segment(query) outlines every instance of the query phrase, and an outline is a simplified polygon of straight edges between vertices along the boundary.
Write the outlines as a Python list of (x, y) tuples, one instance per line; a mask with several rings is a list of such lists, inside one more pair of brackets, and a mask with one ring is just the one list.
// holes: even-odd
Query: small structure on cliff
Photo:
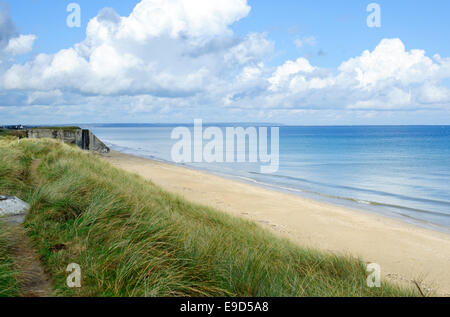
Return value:
[(50, 138), (62, 140), (63, 142), (76, 145), (82, 149), (100, 153), (109, 153), (110, 149), (99, 139), (91, 132), (86, 129), (82, 129), (78, 127), (52, 127), (46, 128), (40, 127), (26, 130), (26, 137), (33, 139), (44, 138)]

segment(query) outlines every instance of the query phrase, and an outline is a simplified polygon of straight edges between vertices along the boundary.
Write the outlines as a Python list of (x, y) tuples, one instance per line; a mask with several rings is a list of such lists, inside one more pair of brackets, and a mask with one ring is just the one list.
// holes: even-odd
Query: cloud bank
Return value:
[[(342, 62), (338, 69), (325, 69), (314, 65), (302, 55), (277, 67), (265, 66), (274, 53), (274, 44), (265, 33), (250, 33), (240, 38), (230, 29), (234, 23), (248, 16), (251, 9), (245, 0), (141, 0), (128, 17), (119, 16), (112, 8), (105, 8), (88, 23), (85, 40), (52, 55), (40, 54), (22, 64), (16, 63), (2, 69), (0, 98), (1, 106), (17, 107), (35, 105), (45, 112), (53, 106), (70, 108), (76, 105), (88, 105), (105, 110), (108, 105), (118, 113), (152, 113), (163, 117), (169, 114), (190, 114), (198, 117), (216, 115), (218, 121), (235, 113), (247, 113), (246, 121), (269, 120), (276, 113), (295, 114), (304, 111), (357, 111), (368, 115), (382, 111), (433, 110), (450, 111), (450, 91), (443, 82), (450, 77), (450, 59), (437, 55), (430, 57), (421, 49), (408, 50), (399, 38), (383, 39), (374, 49), (365, 51), (361, 55)], [(0, 54), (2, 60), (30, 52), (36, 36), (17, 34), (9, 16), (2, 13), (0, 17)], [(292, 43), (300, 47), (305, 44), (314, 45), (309, 37)]]

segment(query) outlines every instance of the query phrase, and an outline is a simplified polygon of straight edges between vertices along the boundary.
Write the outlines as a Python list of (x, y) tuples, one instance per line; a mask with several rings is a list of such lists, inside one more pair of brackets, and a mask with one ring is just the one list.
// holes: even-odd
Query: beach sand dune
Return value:
[(195, 170), (112, 151), (113, 152), (101, 156), (116, 166), (150, 180), (168, 191), (174, 192), (193, 202), (213, 207), (237, 216), (256, 221), (278, 234), (289, 239), (302, 246), (328, 251), (335, 253), (356, 256), (369, 263), (378, 263), (381, 267), (383, 277), (392, 281), (411, 284), (416, 280), (424, 291), (431, 288), (438, 295), (450, 296), (450, 235), (423, 228), (369, 212), (337, 206), (331, 204), (271, 190)]

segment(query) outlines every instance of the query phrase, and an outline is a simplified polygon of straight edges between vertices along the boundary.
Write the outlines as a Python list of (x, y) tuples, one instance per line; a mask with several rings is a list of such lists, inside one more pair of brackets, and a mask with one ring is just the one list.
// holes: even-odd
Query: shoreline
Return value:
[[(384, 210), (376, 208), (382, 204), (375, 202), (367, 202), (346, 197), (342, 197), (310, 191), (265, 183), (249, 178), (212, 171), (204, 170), (189, 166), (179, 166), (184, 168), (191, 169), (221, 177), (256, 186), (269, 190), (297, 196), (304, 199), (308, 199), (330, 205), (351, 209), (357, 212), (363, 212), (375, 214), (405, 223), (438, 232), (444, 233), (450, 235), (450, 228), (437, 225), (437, 224), (398, 214), (392, 213), (388, 213)], [(165, 161), (161, 161), (162, 163), (176, 166), (178, 165)], [(151, 160), (158, 161), (157, 159), (148, 158)], [(400, 206), (397, 208), (406, 208)]]
[(209, 206), (239, 217), (257, 222), (279, 235), (303, 246), (333, 253), (358, 257), (367, 262), (380, 264), (383, 277), (389, 280), (412, 285), (413, 280), (419, 282), (422, 287), (431, 288), (439, 295), (450, 296), (450, 273), (446, 272), (450, 264), (450, 234), (425, 228), (386, 216), (320, 201), (293, 194), (265, 188), (214, 174), (115, 151), (108, 154), (102, 154), (101, 157), (118, 167), (146, 178), (166, 190), (180, 195), (190, 201)]
[[(379, 215), (424, 228), (448, 234), (450, 234), (450, 227), (428, 219), (424, 219), (408, 214), (409, 211), (433, 214), (436, 212), (423, 209), (417, 209), (411, 206), (399, 205), (383, 201), (383, 199), (373, 200), (366, 200), (342, 195), (316, 191), (286, 184), (274, 184), (267, 180), (258, 180), (251, 177), (209, 168), (196, 166), (189, 164), (178, 164), (163, 158), (148, 154), (135, 152), (135, 149), (125, 146), (119, 146), (111, 141), (107, 143), (111, 150), (125, 154), (139, 157), (162, 163), (203, 172), (225, 178), (279, 192), (295, 195), (304, 198), (352, 209), (359, 212), (365, 212), (374, 213)], [(287, 177), (282, 175), (280, 177)]]

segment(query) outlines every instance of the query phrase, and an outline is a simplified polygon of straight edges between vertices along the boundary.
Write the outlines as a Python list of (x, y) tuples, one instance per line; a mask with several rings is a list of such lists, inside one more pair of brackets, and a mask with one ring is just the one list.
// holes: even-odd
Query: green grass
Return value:
[[(415, 296), (415, 292), (384, 283), (381, 288), (367, 288), (365, 266), (360, 260), (349, 257), (341, 257), (300, 247), (275, 236), (255, 223), (232, 217), (220, 211), (191, 203), (139, 177), (115, 168), (108, 163), (78, 149), (53, 140), (17, 140), (0, 138), (0, 192), (17, 195), (31, 203), (31, 210), (26, 220), (26, 228), (54, 282), (56, 294), (62, 296)], [(66, 287), (66, 266), (71, 263), (78, 263), (82, 270), (82, 289), (70, 289)], [(58, 252), (50, 250), (57, 244), (64, 244), (66, 248)], [(37, 158), (39, 163), (35, 173), (31, 167)]]
[(26, 131), (24, 130), (16, 130), (0, 129), (0, 137), (13, 136), (13, 137), (24, 138), (26, 137)]
[(9, 130), (5, 129), (1, 129), (0, 127), (0, 137), (9, 135)]
[(17, 279), (18, 273), (16, 269), (14, 268), (13, 259), (11, 255), (13, 252), (13, 248), (11, 242), (9, 241), (8, 230), (4, 223), (0, 222), (0, 297), (15, 297), (19, 296), (20, 290), (19, 285)]
[[(9, 136), (5, 137), (0, 137), (0, 195), (6, 195), (14, 193), (20, 193), (27, 188), (24, 181), (27, 177), (24, 173), (23, 166), (25, 165), (19, 151), (7, 151), (7, 149), (3, 146), (12, 142), (18, 142), (16, 138)], [(17, 280), (18, 273), (13, 264), (13, 247), (10, 238), (9, 228), (0, 220), (0, 297), (10, 297), (19, 296), (20, 293), (19, 284)], [(3, 134), (8, 136), (8, 133)]]

